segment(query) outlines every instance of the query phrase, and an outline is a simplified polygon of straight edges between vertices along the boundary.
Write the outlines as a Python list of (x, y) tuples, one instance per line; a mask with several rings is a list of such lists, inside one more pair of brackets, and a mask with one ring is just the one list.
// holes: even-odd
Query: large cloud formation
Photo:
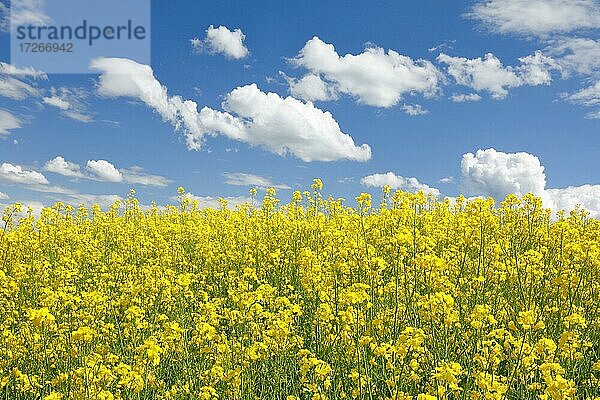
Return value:
[(474, 154), (470, 153), (464, 154), (461, 163), (461, 167), (463, 179), (463, 189), (467, 194), (493, 197), (498, 202), (502, 201), (508, 194), (512, 193), (521, 196), (527, 193), (532, 193), (542, 198), (545, 206), (555, 211), (564, 210), (570, 211), (579, 205), (588, 210), (593, 218), (600, 218), (600, 185), (583, 185), (578, 187), (556, 188), (546, 188), (546, 176), (544, 172), (544, 168), (537, 157), (526, 152), (506, 153), (491, 149), (479, 150)]
[[(430, 62), (425, 60), (415, 60), (391, 50), (386, 51), (379, 47), (369, 47), (357, 55), (349, 54), (340, 56), (333, 45), (326, 43), (315, 36), (306, 43), (292, 63), (297, 66), (305, 68), (311, 73), (298, 81), (291, 81), (291, 91), (308, 99), (323, 100), (323, 97), (335, 97), (337, 93), (347, 94), (355, 98), (359, 103), (379, 107), (390, 107), (398, 104), (404, 95), (418, 93), (431, 97), (439, 92), (439, 85), (443, 77), (439, 70)], [(321, 89), (326, 83), (327, 89)]]
[(475, 154), (469, 153), (463, 155), (461, 163), (461, 170), (463, 178), (463, 189), (467, 195), (483, 195), (490, 196), (501, 201), (507, 194), (511, 193), (521, 196), (527, 193), (542, 194), (546, 184), (546, 178), (544, 172), (544, 168), (537, 157), (524, 152), (512, 153), (503, 153), (492, 148), (485, 150), (478, 150)]
[(101, 73), (97, 89), (99, 94), (106, 97), (130, 97), (139, 99), (155, 110), (165, 120), (184, 131), (187, 144), (190, 149), (200, 149), (206, 135), (225, 135), (231, 139), (262, 147), (276, 154), (283, 155), (289, 153), (307, 162), (314, 161), (333, 161), (343, 159), (358, 161), (365, 161), (371, 158), (371, 148), (365, 144), (357, 146), (351, 136), (342, 132), (338, 124), (330, 113), (317, 108), (310, 102), (303, 102), (292, 97), (281, 98), (278, 94), (262, 92), (255, 84), (239, 87), (227, 94), (222, 104), (224, 111), (219, 111), (204, 106), (199, 112), (196, 102), (189, 100), (185, 100), (178, 96), (169, 96), (166, 87), (155, 78), (151, 68), (128, 59), (116, 58), (99, 58), (92, 61), (91, 68)]
[[(461, 192), (467, 196), (480, 197), (492, 197), (498, 204), (505, 199), (508, 194), (515, 194), (520, 197), (530, 192), (541, 198), (545, 207), (549, 208), (555, 212), (561, 210), (571, 211), (578, 205), (589, 211), (591, 216), (595, 218), (600, 218), (600, 185), (592, 185), (572, 186), (565, 188), (547, 188), (544, 167), (536, 156), (526, 152), (506, 153), (490, 148), (484, 150), (480, 149), (473, 153), (467, 153), (462, 156), (461, 165)], [(414, 178), (406, 178), (391, 172), (368, 175), (361, 179), (361, 184), (367, 187), (382, 187), (388, 184), (391, 188), (412, 192), (422, 190), (426, 193), (436, 196), (440, 196), (440, 191), (421, 182)]]

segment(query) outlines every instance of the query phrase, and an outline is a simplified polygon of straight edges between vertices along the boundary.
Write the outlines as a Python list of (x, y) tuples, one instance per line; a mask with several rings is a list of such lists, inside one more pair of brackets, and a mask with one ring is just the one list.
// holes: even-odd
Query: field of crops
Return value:
[(97, 207), (75, 209), (59, 204), (37, 216), (18, 213), (18, 204), (4, 210), (0, 248), (0, 399), (398, 399), (600, 399), (600, 224), (580, 211), (554, 217), (542, 208), (539, 198), (510, 196), (499, 206), (488, 200), (441, 201), (418, 194), (384, 191), (380, 200), (364, 194), (348, 201), (321, 197), (322, 183), (317, 179), (309, 192), (295, 192), (289, 204), (282, 205), (270, 189), (264, 198), (236, 208), (201, 209), (180, 191), (180, 203), (166, 208), (141, 208), (133, 195), (104, 212)]

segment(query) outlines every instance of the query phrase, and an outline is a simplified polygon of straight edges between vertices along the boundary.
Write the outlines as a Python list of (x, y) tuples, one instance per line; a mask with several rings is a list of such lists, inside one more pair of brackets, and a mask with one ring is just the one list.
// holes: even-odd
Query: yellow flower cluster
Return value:
[(0, 234), (0, 398), (57, 400), (62, 399), (280, 399), (499, 400), (503, 399), (600, 400), (600, 223), (579, 210), (552, 218), (538, 198), (510, 196), (498, 206), (490, 199), (440, 201), (421, 193), (413, 194), (384, 188), (379, 205), (368, 193), (359, 194), (353, 208), (340, 199), (322, 197), (323, 182), (317, 179), (306, 193), (296, 192), (284, 206), (270, 188), (262, 202), (255, 201), (257, 191), (251, 190), (252, 201), (236, 208), (202, 209), (180, 189), (178, 205), (143, 209), (133, 195), (106, 210), (69, 207), (59, 203), (35, 217), (16, 204), (5, 209)]

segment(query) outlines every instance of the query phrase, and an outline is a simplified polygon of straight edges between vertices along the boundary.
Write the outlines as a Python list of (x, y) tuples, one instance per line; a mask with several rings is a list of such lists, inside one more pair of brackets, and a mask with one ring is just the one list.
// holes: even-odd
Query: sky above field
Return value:
[[(218, 196), (229, 198), (231, 205), (245, 200), (251, 188), (275, 187), (281, 200), (290, 200), (293, 191), (308, 189), (314, 177), (323, 179), (325, 192), (352, 200), (359, 192), (379, 193), (382, 185), (410, 191), (421, 190), (440, 196), (490, 196), (501, 201), (507, 193), (536, 193), (552, 209), (571, 208), (580, 203), (599, 217), (600, 211), (600, 2), (591, 0), (379, 1), (297, 1), (173, 1), (152, 1), (150, 66), (125, 58), (97, 57), (90, 61), (89, 74), (48, 74), (29, 65), (11, 65), (7, 26), (8, 4), (0, 5), (4, 20), (0, 43), (0, 205), (18, 201), (40, 208), (58, 202), (108, 205), (134, 188), (142, 204), (169, 204), (181, 185), (203, 205), (214, 205)], [(20, 0), (23, 19), (44, 16), (43, 0)]]

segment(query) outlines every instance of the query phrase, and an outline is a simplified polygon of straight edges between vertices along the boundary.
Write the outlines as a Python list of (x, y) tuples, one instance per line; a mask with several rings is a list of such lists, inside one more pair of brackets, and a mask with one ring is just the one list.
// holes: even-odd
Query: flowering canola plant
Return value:
[(271, 188), (260, 203), (255, 201), (232, 208), (202, 209), (179, 188), (179, 205), (142, 209), (133, 194), (104, 212), (98, 206), (75, 208), (59, 203), (35, 216), (15, 204), (4, 209), (0, 242), (0, 399), (290, 399), (392, 399), (396, 400), (477, 399), (599, 400), (600, 396), (600, 223), (579, 210), (553, 217), (538, 198), (509, 196), (497, 207), (491, 199), (446, 200), (384, 188), (379, 205), (367, 193), (356, 197), (356, 208), (344, 204), (344, 200), (321, 196), (322, 182), (316, 179), (308, 192), (295, 192), (290, 202), (282, 206)]

